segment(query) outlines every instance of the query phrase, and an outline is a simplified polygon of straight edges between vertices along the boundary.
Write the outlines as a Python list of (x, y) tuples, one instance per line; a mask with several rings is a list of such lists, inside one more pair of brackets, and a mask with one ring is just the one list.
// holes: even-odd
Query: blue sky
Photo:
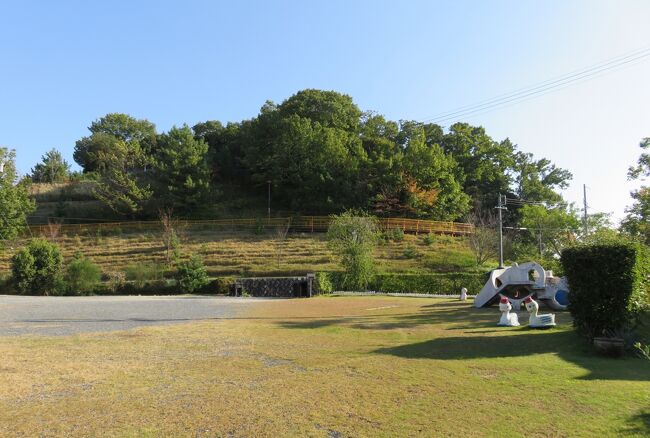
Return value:
[[(71, 161), (75, 141), (86, 134), (89, 123), (109, 112), (123, 112), (153, 121), (161, 131), (182, 123), (192, 124), (209, 119), (236, 121), (254, 116), (267, 98), (279, 102), (302, 88), (334, 89), (351, 95), (363, 110), (375, 110), (392, 119), (424, 119), (624, 54), (650, 45), (650, 2), (646, 1), (366, 1), (155, 1), (0, 1), (0, 145), (17, 149), (19, 170), (26, 174), (47, 150), (56, 147)], [(589, 186), (588, 198), (593, 210), (611, 212), (619, 219), (630, 202), (628, 192), (638, 184), (626, 181), (626, 169), (639, 156), (638, 140), (650, 135), (650, 59), (612, 72), (607, 75), (497, 111), (463, 118), (470, 123), (483, 125), (496, 140), (508, 137), (522, 149), (547, 158), (575, 173), (574, 182), (564, 195), (571, 201), (581, 201), (582, 184)]]

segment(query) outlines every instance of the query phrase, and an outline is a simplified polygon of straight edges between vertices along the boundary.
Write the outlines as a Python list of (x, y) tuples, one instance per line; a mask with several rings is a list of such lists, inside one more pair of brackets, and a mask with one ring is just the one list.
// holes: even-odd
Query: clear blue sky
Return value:
[[(25, 174), (52, 146), (60, 149), (71, 163), (74, 141), (85, 135), (91, 121), (109, 112), (123, 112), (153, 121), (161, 131), (179, 124), (215, 119), (227, 122), (253, 117), (267, 98), (279, 102), (302, 88), (334, 89), (351, 95), (362, 109), (379, 111), (392, 119), (423, 119), (587, 66), (650, 45), (650, 1), (641, 1), (389, 1), (142, 1), (60, 1), (0, 1), (0, 145), (17, 149), (19, 170)], [(570, 201), (580, 201), (583, 182), (589, 186), (589, 201), (594, 210), (612, 212), (619, 218), (630, 201), (628, 193), (635, 185), (626, 181), (626, 169), (639, 156), (638, 140), (650, 135), (650, 61), (645, 61), (569, 88), (493, 112), (463, 119), (484, 126), (495, 139), (509, 138), (523, 149), (548, 158), (575, 173), (574, 185), (564, 194)]]

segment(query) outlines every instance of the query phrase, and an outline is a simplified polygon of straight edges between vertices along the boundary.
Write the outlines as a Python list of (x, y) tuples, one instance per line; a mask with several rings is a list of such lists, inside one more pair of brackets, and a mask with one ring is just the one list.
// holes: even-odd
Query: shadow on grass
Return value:
[(650, 436), (650, 410), (645, 412), (640, 412), (627, 420), (628, 426), (621, 431), (622, 436), (623, 435), (646, 436)]
[(486, 358), (503, 358), (527, 356), (542, 354), (556, 354), (565, 360), (574, 363), (590, 372), (579, 379), (590, 380), (594, 379), (646, 381), (650, 379), (650, 362), (632, 358), (614, 359), (597, 356), (586, 343), (571, 330), (553, 330), (541, 333), (531, 333), (527, 327), (511, 330), (511, 335), (495, 336), (442, 337), (420, 342), (375, 350), (374, 353), (391, 355), (411, 359), (466, 360)]
[[(320, 318), (311, 320), (303, 320), (297, 321), (292, 317), (278, 323), (284, 328), (307, 329), (321, 328), (330, 325), (345, 324), (349, 327), (361, 329), (381, 330), (402, 329), (414, 328), (423, 325), (439, 324), (444, 325), (449, 325), (448, 330), (466, 328), (476, 329), (493, 328), (498, 320), (499, 313), (485, 309), (476, 309), (468, 305), (459, 306), (457, 302), (443, 302), (435, 304), (422, 306), (419, 312), (360, 315), (341, 317)], [(458, 326), (471, 321), (471, 326)]]
[(436, 326), (444, 331), (461, 333), (462, 336), (444, 336), (425, 341), (374, 350), (375, 354), (385, 354), (412, 359), (463, 360), (470, 359), (519, 357), (552, 353), (587, 370), (588, 374), (579, 378), (588, 380), (595, 379), (643, 381), (650, 380), (650, 362), (631, 358), (611, 359), (596, 355), (590, 345), (570, 329), (571, 317), (567, 312), (556, 313), (556, 318), (560, 327), (543, 332), (531, 330), (527, 325), (527, 312), (519, 312), (522, 327), (512, 328), (496, 328), (499, 312), (495, 309), (476, 309), (469, 304), (456, 301), (444, 301), (421, 306), (415, 312), (365, 315), (298, 320), (288, 318), (277, 323), (284, 328), (299, 329), (318, 329), (337, 325), (354, 329), (377, 330), (407, 329), (425, 325)]

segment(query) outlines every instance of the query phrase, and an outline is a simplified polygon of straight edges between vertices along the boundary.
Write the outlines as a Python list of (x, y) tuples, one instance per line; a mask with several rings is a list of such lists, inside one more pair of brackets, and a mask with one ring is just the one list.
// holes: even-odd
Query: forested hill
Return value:
[[(74, 160), (83, 168), (83, 174), (72, 175), (73, 179), (95, 180), (93, 196), (118, 218), (152, 218), (160, 208), (172, 208), (176, 216), (203, 217), (214, 215), (214, 205), (234, 199), (256, 197), (264, 202), (270, 185), (274, 209), (315, 214), (325, 214), (355, 208), (383, 215), (457, 221), (473, 210), (493, 209), (499, 193), (530, 201), (562, 202), (558, 190), (566, 186), (572, 175), (543, 158), (537, 158), (521, 150), (508, 139), (493, 140), (483, 128), (457, 122), (446, 130), (438, 125), (405, 120), (392, 121), (375, 112), (361, 110), (350, 96), (333, 91), (309, 89), (296, 93), (280, 104), (267, 101), (255, 118), (225, 125), (218, 121), (206, 121), (191, 127), (184, 125), (160, 134), (153, 123), (124, 114), (108, 114), (91, 123), (89, 135), (76, 141)], [(53, 149), (31, 172), (35, 182), (55, 182), (69, 178), (67, 162)]]

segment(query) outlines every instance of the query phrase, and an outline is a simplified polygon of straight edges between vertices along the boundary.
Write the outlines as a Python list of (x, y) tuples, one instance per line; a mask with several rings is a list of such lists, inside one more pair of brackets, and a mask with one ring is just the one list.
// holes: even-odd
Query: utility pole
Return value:
[(586, 186), (587, 185), (583, 184), (583, 194), (584, 214), (583, 220), (584, 232), (585, 236), (587, 236), (588, 232), (588, 220), (587, 222), (588, 214), (587, 210), (588, 208), (586, 190)]
[(502, 211), (507, 210), (506, 203), (506, 198), (504, 194), (503, 198), (499, 192), (498, 203), (496, 209), (498, 209), (499, 227), (499, 264), (498, 269), (504, 269), (503, 258), (503, 222)]
[(543, 251), (542, 240), (542, 230), (541, 228), (539, 229), (538, 240), (539, 250), (540, 258), (542, 258)]
[(270, 224), (271, 214), (271, 181), (269, 180), (267, 181), (268, 187), (268, 212), (267, 210), (268, 216), (268, 222), (266, 223)]

